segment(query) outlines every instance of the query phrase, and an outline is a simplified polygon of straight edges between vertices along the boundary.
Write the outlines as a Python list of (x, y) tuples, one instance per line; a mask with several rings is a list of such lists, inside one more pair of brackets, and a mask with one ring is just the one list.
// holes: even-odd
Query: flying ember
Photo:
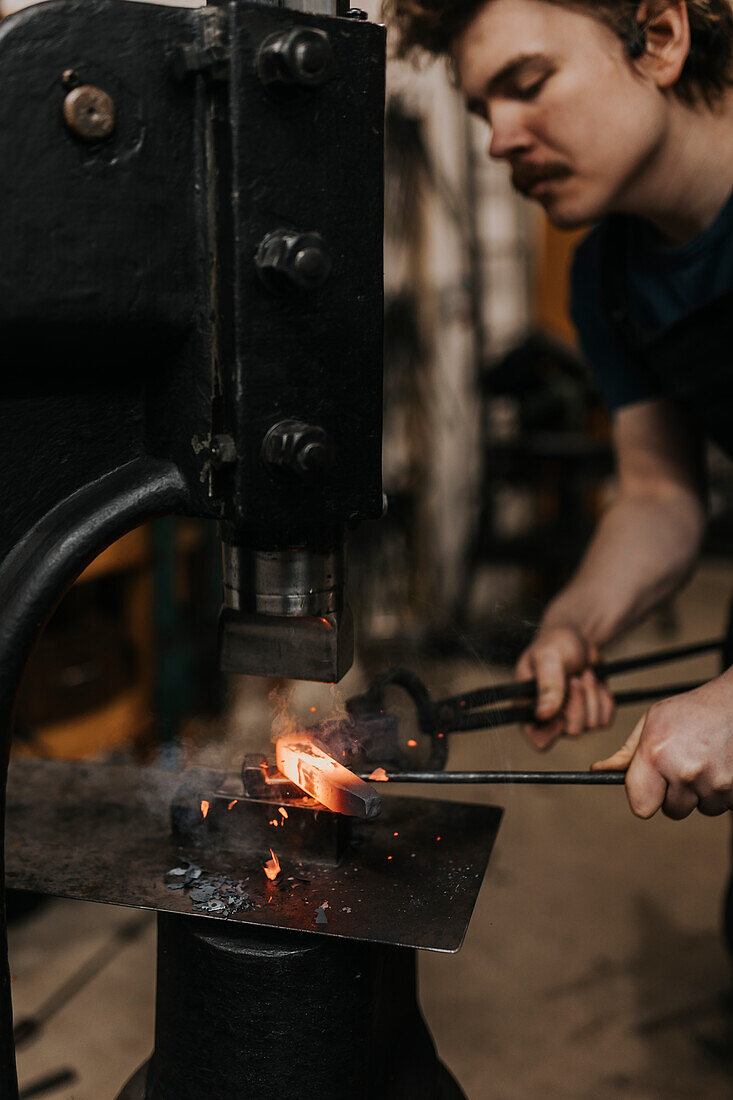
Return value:
[(210, 803), (206, 800), (202, 800), (200, 804), (201, 813), (204, 819), (205, 819), (209, 811), (210, 807)]
[(270, 847), (271, 860), (266, 861), (263, 867), (268, 880), (275, 881), (281, 872), (281, 867), (278, 858)]

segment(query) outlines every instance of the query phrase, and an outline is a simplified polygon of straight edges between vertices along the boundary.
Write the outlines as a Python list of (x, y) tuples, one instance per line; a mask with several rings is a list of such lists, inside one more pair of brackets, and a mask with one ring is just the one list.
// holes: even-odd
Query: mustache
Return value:
[(523, 193), (527, 193), (536, 183), (566, 178), (570, 175), (570, 169), (565, 165), (558, 162), (541, 165), (528, 163), (518, 163), (513, 166), (512, 173), (512, 181), (514, 188)]

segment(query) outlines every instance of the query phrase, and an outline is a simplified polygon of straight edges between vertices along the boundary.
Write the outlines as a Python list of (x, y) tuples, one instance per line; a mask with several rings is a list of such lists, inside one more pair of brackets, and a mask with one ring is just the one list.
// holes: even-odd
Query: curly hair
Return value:
[[(703, 99), (711, 105), (733, 84), (733, 10), (730, 0), (685, 0), (691, 32), (691, 50), (674, 92), (688, 104)], [(385, 17), (397, 33), (396, 56), (405, 57), (421, 52), (438, 56), (447, 56), (455, 39), (489, 0), (382, 0)], [(646, 48), (645, 24), (668, 5), (672, 0), (649, 0), (647, 21), (638, 22), (639, 0), (542, 0), (589, 14), (608, 26), (622, 41), (630, 58), (641, 56)]]

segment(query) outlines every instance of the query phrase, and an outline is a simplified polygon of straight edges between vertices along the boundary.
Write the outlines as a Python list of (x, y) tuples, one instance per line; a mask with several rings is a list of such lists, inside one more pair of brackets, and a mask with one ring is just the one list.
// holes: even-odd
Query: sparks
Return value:
[(278, 877), (281, 872), (281, 867), (278, 858), (270, 847), (271, 860), (266, 861), (263, 867), (268, 880), (273, 881)]
[(200, 804), (201, 813), (204, 819), (206, 818), (210, 808), (210, 803), (206, 800), (202, 800)]
[(417, 747), (417, 742), (416, 740), (411, 738), (407, 742), (407, 746), (411, 748), (413, 748)]
[(385, 782), (389, 780), (386, 772), (383, 767), (378, 767), (370, 774), (369, 779), (373, 781)]
[(230, 810), (237, 804), (238, 800), (234, 798), (228, 805), (228, 810)]
[(393, 834), (394, 837), (398, 837), (399, 836), (399, 832), (397, 831), (396, 830)]
[(285, 819), (288, 819), (288, 815), (287, 811), (284, 807), (280, 807), (278, 812), (279, 812), (281, 816)]

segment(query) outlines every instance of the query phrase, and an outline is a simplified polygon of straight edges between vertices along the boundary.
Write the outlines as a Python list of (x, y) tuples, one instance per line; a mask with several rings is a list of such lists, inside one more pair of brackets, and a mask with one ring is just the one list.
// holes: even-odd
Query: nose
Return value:
[(490, 111), (491, 123), (491, 135), (488, 150), (489, 157), (493, 159), (511, 159), (522, 153), (526, 153), (532, 145), (532, 138), (524, 123), (522, 112), (513, 104), (494, 105)]

